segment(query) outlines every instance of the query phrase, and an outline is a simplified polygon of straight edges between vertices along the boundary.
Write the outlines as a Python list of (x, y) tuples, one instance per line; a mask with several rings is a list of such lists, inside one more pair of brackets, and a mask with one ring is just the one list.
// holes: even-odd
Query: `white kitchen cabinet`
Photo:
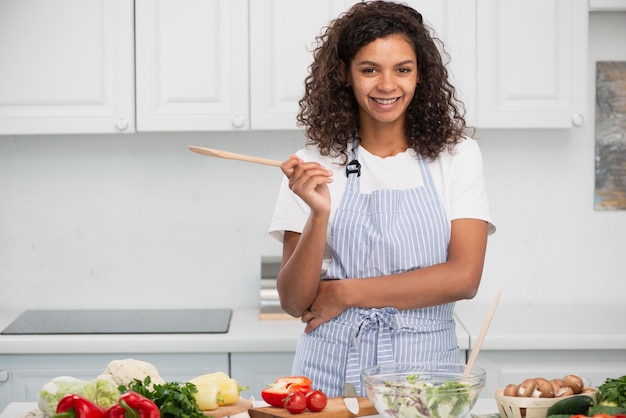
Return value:
[(42, 0), (0, 0), (0, 55), (2, 62), (0, 66), (0, 134), (109, 133), (134, 132), (134, 83), (133, 0), (57, 0), (53, 2)]
[[(316, 38), (330, 21), (349, 9), (355, 0), (294, 0), (214, 1), (136, 0), (137, 110), (137, 131), (180, 131), (296, 129), (296, 118), (308, 68), (312, 61)], [(474, 70), (473, 41), (473, 20), (466, 15), (473, 16), (474, 0), (448, 0), (441, 2), (430, 2), (426, 0), (412, 0), (408, 3), (420, 10), (446, 44), (447, 49), (453, 53), (452, 72), (459, 84), (470, 88)]]
[(484, 0), (477, 2), (476, 26), (477, 40), (476, 125), (481, 128), (566, 128), (584, 125), (586, 111), (586, 83), (588, 23), (588, 0), (516, 0), (512, 1)]
[(487, 379), (485, 387), (481, 393), (480, 398), (493, 398), (496, 389), (505, 387), (509, 383), (518, 384), (527, 378), (538, 377), (543, 377), (548, 379), (559, 378), (569, 374), (576, 374), (589, 380), (589, 384), (596, 387), (600, 385), (608, 378), (618, 378), (626, 373), (626, 352), (622, 350), (578, 350), (574, 349), (560, 350), (486, 350), (482, 349), (475, 364), (487, 370)]
[(103, 372), (109, 362), (113, 360), (128, 358), (134, 358), (149, 362), (155, 365), (161, 376), (167, 381), (177, 381), (184, 382), (199, 375), (220, 370), (229, 371), (228, 354), (175, 353), (159, 354), (133, 353), (121, 353), (117, 354), (36, 354), (14, 355), (0, 355), (0, 411), (10, 402), (31, 402), (37, 400), (37, 393), (42, 386), (54, 377), (67, 376), (88, 380), (93, 379)]
[(198, 131), (250, 129), (249, 109), (248, 36), (248, 0), (136, 0), (137, 127), (138, 131)]
[(247, 353), (231, 353), (231, 377), (237, 380), (240, 385), (250, 387), (241, 395), (247, 398), (251, 396), (258, 400), (262, 399), (261, 396), (261, 391), (278, 378), (282, 376), (290, 376), (295, 352), (288, 352), (258, 353), (251, 352)]
[(296, 129), (296, 116), (299, 109), (298, 102), (304, 94), (304, 80), (308, 72), (308, 67), (312, 63), (316, 37), (321, 34), (322, 28), (341, 13), (347, 10), (355, 2), (350, 0), (298, 0), (252, 0), (250, 4), (250, 28), (251, 32), (250, 43), (250, 104), (253, 129)]
[[(209, 2), (194, 0), (136, 0), (137, 74), (137, 125), (139, 131), (194, 131), (268, 129), (296, 129), (295, 119), (304, 79), (312, 56), (309, 50), (322, 26), (352, 3), (348, 0), (302, 0), (297, 2), (285, 0), (221, 0)], [(296, 16), (307, 16), (303, 20)]]

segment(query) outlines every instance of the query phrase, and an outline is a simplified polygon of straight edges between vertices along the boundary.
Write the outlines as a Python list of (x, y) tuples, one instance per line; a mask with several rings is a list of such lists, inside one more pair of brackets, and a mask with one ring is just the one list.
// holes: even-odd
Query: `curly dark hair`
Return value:
[(309, 74), (305, 80), (305, 94), (299, 102), (300, 108), (297, 118), (298, 126), (304, 127), (308, 145), (318, 145), (322, 155), (338, 156), (343, 154), (346, 161), (348, 157), (348, 145), (357, 135), (359, 127), (359, 109), (351, 87), (347, 85), (344, 75), (349, 70), (352, 60), (361, 48), (377, 39), (401, 33), (412, 45), (416, 53), (419, 79), (414, 97), (407, 110), (405, 128), (409, 144), (418, 154), (433, 160), (445, 149), (449, 149), (463, 137), (466, 128), (464, 104), (455, 97), (455, 89), (448, 80), (448, 74), (442, 55), (449, 59), (441, 41), (432, 34), (432, 30), (423, 23), (421, 14), (405, 4), (379, 0), (358, 3), (330, 23), (316, 39), (318, 45), (313, 52), (314, 60), (309, 69)]

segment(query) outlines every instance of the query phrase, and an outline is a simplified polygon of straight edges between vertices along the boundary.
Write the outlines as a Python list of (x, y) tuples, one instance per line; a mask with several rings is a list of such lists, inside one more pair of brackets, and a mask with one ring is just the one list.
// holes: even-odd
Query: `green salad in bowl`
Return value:
[(468, 377), (464, 377), (466, 366), (461, 364), (433, 363), (391, 363), (380, 365), (364, 370), (362, 375), (365, 391), (380, 415), (390, 418), (414, 418), (418, 417), (449, 418), (463, 417), (467, 416), (474, 405), (485, 383), (486, 373), (482, 368), (474, 367)]

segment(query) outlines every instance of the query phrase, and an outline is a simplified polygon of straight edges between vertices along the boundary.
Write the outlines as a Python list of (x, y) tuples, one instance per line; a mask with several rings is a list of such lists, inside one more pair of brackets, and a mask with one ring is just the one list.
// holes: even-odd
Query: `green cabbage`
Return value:
[(65, 395), (72, 394), (76, 394), (84, 397), (106, 408), (108, 408), (119, 401), (120, 393), (115, 383), (109, 379), (96, 379), (87, 381), (78, 379), (68, 376), (60, 376), (51, 380), (42, 387), (38, 393), (38, 404), (39, 408), (46, 416), (51, 417), (56, 413), (56, 409), (59, 402)]

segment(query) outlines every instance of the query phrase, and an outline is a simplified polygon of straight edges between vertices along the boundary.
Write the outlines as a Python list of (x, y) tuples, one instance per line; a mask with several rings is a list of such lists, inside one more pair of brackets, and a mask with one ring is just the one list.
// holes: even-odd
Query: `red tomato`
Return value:
[(318, 412), (323, 410), (327, 405), (327, 398), (326, 394), (319, 390), (313, 390), (306, 394), (307, 407), (310, 411), (314, 412)]
[(284, 406), (286, 410), (293, 414), (297, 414), (301, 413), (305, 410), (307, 406), (307, 402), (305, 394), (299, 391), (295, 391), (288, 394), (286, 400), (285, 398)]

